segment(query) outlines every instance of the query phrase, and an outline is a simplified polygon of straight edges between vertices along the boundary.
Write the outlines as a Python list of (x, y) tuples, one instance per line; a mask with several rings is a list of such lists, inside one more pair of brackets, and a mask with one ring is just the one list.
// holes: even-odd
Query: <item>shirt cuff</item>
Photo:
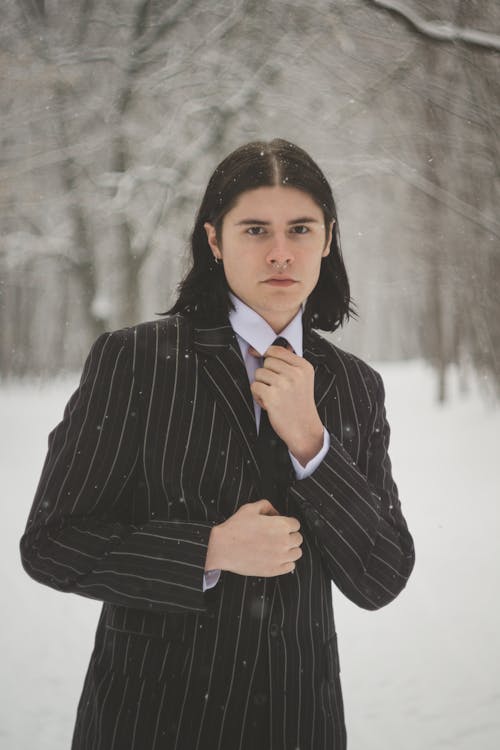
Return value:
[(303, 467), (290, 451), (289, 452), (290, 458), (298, 480), (304, 479), (312, 474), (322, 461), (329, 449), (330, 445), (330, 435), (324, 426), (324, 433), (323, 446), (317, 454)]
[(217, 583), (219, 579), (221, 574), (221, 570), (217, 569), (213, 569), (205, 572), (203, 578), (203, 592), (209, 589), (214, 587)]

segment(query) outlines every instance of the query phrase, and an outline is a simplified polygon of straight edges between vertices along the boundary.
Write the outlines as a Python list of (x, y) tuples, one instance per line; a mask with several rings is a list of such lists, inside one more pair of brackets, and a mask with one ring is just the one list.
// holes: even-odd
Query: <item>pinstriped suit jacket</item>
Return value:
[(246, 503), (261, 498), (254, 411), (246, 372), (234, 332), (228, 324), (209, 329), (178, 315), (99, 336), (87, 359), (79, 387), (68, 402), (62, 422), (50, 433), (48, 453), (21, 546), (23, 566), (33, 578), (54, 588), (104, 601), (77, 715), (72, 750), (245, 750), (245, 728), (252, 702), (252, 684), (259, 659), (264, 652), (269, 671), (270, 747), (274, 750), (344, 750), (345, 737), (337, 644), (331, 598), (331, 580), (350, 600), (367, 609), (377, 609), (393, 600), (405, 585), (414, 563), (413, 543), (401, 511), (388, 453), (389, 429), (385, 416), (383, 381), (368, 365), (309, 331), (304, 335), (304, 356), (315, 366), (315, 399), (321, 419), (331, 434), (330, 451), (311, 477), (291, 481), (283, 511), (299, 519), (304, 540), (295, 573), (271, 578), (244, 577), (224, 571), (215, 589), (201, 591), (210, 529)]

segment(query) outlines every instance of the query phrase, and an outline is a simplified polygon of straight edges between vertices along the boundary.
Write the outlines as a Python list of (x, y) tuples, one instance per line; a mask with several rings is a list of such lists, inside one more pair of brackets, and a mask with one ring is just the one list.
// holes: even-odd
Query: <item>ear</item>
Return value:
[(335, 223), (335, 219), (330, 222), (328, 236), (326, 242), (325, 247), (322, 253), (322, 257), (325, 257), (329, 255), (330, 251), (330, 247), (333, 235), (333, 231)]
[(222, 257), (217, 240), (216, 235), (215, 227), (209, 222), (204, 222), (204, 228), (207, 234), (207, 240), (215, 259), (222, 259)]

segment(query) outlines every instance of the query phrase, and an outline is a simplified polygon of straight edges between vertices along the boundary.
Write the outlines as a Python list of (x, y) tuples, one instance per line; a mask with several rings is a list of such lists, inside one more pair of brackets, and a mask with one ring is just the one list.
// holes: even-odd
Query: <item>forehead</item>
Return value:
[(280, 186), (261, 187), (241, 193), (232, 209), (226, 214), (235, 220), (246, 218), (247, 214), (252, 217), (270, 221), (282, 218), (307, 215), (322, 220), (323, 214), (320, 208), (308, 193), (293, 187)]

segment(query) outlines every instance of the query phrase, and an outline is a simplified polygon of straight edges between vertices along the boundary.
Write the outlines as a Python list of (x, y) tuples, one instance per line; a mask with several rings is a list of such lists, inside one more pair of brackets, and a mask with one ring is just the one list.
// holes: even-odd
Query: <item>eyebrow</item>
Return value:
[[(247, 218), (249, 219), (244, 219), (236, 223), (235, 226), (246, 225), (257, 225), (268, 226), (273, 222), (257, 219)], [(317, 219), (310, 217), (304, 216), (291, 220), (286, 223), (289, 225), (297, 224), (314, 223), (320, 223)]]

